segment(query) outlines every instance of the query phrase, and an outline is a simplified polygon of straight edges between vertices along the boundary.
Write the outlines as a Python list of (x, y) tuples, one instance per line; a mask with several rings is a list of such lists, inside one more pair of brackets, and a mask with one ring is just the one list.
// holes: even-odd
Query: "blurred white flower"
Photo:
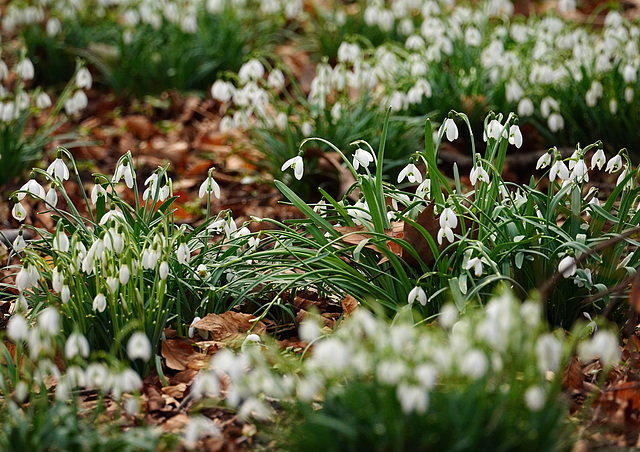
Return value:
[(85, 336), (78, 332), (73, 332), (68, 338), (65, 344), (65, 356), (69, 361), (77, 356), (81, 356), (83, 358), (88, 358), (90, 350), (88, 341)]
[(406, 383), (402, 383), (397, 386), (396, 393), (404, 414), (408, 415), (412, 413), (422, 414), (427, 411), (429, 401), (429, 397), (426, 389), (420, 386), (410, 385)]
[(422, 306), (426, 306), (427, 301), (427, 297), (425, 292), (421, 287), (417, 286), (416, 286), (409, 292), (408, 299), (408, 304), (412, 304), (417, 300)]
[(579, 358), (585, 363), (593, 359), (599, 358), (603, 367), (611, 366), (617, 363), (620, 358), (620, 350), (617, 336), (608, 330), (598, 330), (592, 338), (579, 344), (577, 350)]
[(297, 180), (301, 180), (304, 173), (304, 167), (303, 160), (301, 156), (297, 156), (285, 161), (281, 168), (281, 171), (284, 171), (290, 167), (292, 167), (294, 171), (294, 175)]
[(472, 267), (474, 270), (474, 274), (478, 277), (482, 275), (483, 270), (482, 266), (482, 262), (480, 258), (476, 257), (469, 259), (465, 267), (465, 270), (470, 270)]
[(528, 388), (525, 392), (525, 402), (527, 406), (531, 411), (535, 412), (540, 411), (544, 407), (546, 400), (546, 396), (545, 392), (543, 388), (539, 386), (533, 386)]
[(13, 314), (9, 320), (7, 327), (7, 335), (11, 340), (15, 342), (25, 340), (28, 335), (29, 326), (26, 320), (22, 315), (18, 314)]
[(220, 437), (221, 433), (220, 429), (210, 418), (200, 415), (191, 416), (189, 421), (185, 427), (183, 433), (183, 439), (185, 446), (191, 449), (195, 449), (199, 440), (208, 437)]
[(93, 301), (92, 305), (92, 309), (95, 311), (102, 312), (106, 309), (106, 297), (102, 293), (98, 293), (100, 294), (97, 294)]
[(16, 65), (15, 70), (18, 76), (23, 80), (30, 80), (34, 78), (35, 74), (35, 70), (33, 64), (30, 59), (24, 58)]
[(78, 88), (85, 89), (90, 89), (92, 85), (92, 77), (90, 71), (86, 67), (82, 67), (77, 71), (75, 79), (75, 83)]
[(135, 331), (131, 336), (127, 343), (127, 355), (132, 361), (136, 359), (140, 359), (144, 361), (148, 361), (151, 358), (152, 350), (151, 344), (146, 334), (139, 331)]
[(36, 98), (35, 100), (35, 104), (37, 108), (41, 109), (45, 109), (51, 106), (52, 102), (50, 97), (46, 92), (41, 92)]
[(558, 263), (558, 270), (563, 276), (565, 278), (572, 276), (576, 273), (577, 269), (577, 265), (574, 256), (566, 256)]

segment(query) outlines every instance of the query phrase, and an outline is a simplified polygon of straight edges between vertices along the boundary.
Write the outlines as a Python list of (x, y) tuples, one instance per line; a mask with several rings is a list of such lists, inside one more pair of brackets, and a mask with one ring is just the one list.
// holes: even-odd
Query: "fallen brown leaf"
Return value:
[(224, 342), (232, 340), (244, 335), (251, 330), (256, 334), (263, 334), (266, 330), (265, 324), (261, 321), (255, 322), (256, 317), (252, 315), (232, 311), (228, 311), (221, 314), (208, 314), (192, 326), (202, 331), (208, 331), (211, 341), (220, 342)]
[(202, 368), (206, 365), (205, 361), (207, 356), (197, 352), (191, 342), (183, 338), (177, 338), (175, 339), (169, 339), (161, 341), (161, 353), (165, 361), (166, 366), (171, 369), (182, 371), (189, 369), (195, 369)]

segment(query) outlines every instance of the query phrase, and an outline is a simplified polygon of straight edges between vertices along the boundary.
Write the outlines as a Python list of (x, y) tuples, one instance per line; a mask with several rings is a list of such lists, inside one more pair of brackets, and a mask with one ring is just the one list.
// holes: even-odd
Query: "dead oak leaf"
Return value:
[(263, 334), (266, 330), (265, 324), (261, 321), (257, 321), (256, 317), (252, 315), (233, 311), (228, 311), (221, 314), (208, 314), (193, 325), (196, 328), (201, 331), (205, 331), (209, 332), (209, 340), (217, 342), (227, 342), (236, 339), (240, 336), (245, 336), (250, 330), (256, 334)]
[(166, 366), (171, 369), (181, 371), (189, 369), (198, 369), (206, 367), (207, 356), (197, 352), (193, 345), (189, 340), (182, 338), (175, 339), (169, 339), (161, 341), (161, 354), (165, 360)]

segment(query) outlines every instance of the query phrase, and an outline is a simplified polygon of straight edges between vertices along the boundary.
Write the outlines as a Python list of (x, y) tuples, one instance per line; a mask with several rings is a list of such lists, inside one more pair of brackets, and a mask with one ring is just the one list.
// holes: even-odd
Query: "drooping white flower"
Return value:
[(222, 102), (228, 102), (232, 97), (235, 91), (235, 87), (231, 83), (220, 80), (216, 80), (213, 84), (211, 90), (211, 94), (213, 98)]
[(53, 238), (52, 244), (52, 248), (57, 251), (65, 253), (69, 251), (69, 241), (68, 236), (64, 233), (65, 232), (61, 230), (56, 232), (55, 236)]
[(92, 85), (92, 78), (91, 74), (87, 68), (83, 67), (84, 68), (80, 68), (76, 74), (75, 83), (78, 88), (85, 89), (90, 89)]
[(397, 181), (399, 184), (406, 177), (410, 183), (421, 183), (423, 179), (422, 175), (416, 165), (412, 163), (407, 164), (401, 171), (398, 176)]
[(53, 177), (59, 180), (68, 180), (70, 175), (69, 170), (67, 166), (61, 158), (57, 158), (47, 167), (47, 173)]
[(128, 283), (130, 276), (131, 272), (129, 267), (127, 264), (123, 264), (120, 268), (119, 273), (119, 280), (122, 285), (126, 285)]
[(23, 221), (26, 217), (27, 212), (23, 205), (19, 202), (17, 202), (12, 209), (12, 217), (18, 221)]
[(124, 177), (126, 185), (128, 188), (132, 189), (133, 187), (135, 176), (133, 169), (130, 166), (128, 161), (124, 160), (123, 162), (119, 164), (113, 177), (112, 182), (117, 183)]
[(543, 376), (548, 371), (554, 372), (559, 368), (562, 355), (562, 344), (558, 338), (552, 334), (548, 333), (539, 337), (536, 342), (536, 351), (537, 365), (540, 372)]
[(578, 346), (577, 350), (579, 358), (584, 362), (594, 359), (599, 358), (603, 367), (607, 367), (616, 364), (620, 358), (620, 350), (617, 336), (607, 330), (598, 330), (590, 340), (582, 342)]
[(569, 171), (566, 165), (563, 160), (557, 159), (554, 163), (550, 169), (549, 176), (550, 181), (554, 181), (557, 177), (562, 180), (567, 180), (569, 177)]
[(374, 159), (370, 152), (358, 147), (354, 153), (353, 160), (353, 167), (357, 170), (361, 164), (365, 169)]
[(567, 278), (574, 275), (577, 270), (577, 266), (575, 258), (572, 256), (566, 256), (558, 263), (558, 271), (562, 274), (564, 278)]
[(160, 263), (159, 270), (159, 275), (161, 280), (166, 280), (167, 277), (169, 272), (169, 267), (168, 262), (164, 261)]
[(430, 197), (430, 190), (431, 188), (430, 179), (426, 178), (425, 179), (416, 189), (416, 196), (425, 199), (429, 199)]
[(459, 134), (459, 132), (457, 126), (454, 121), (453, 118), (447, 118), (444, 123), (444, 128), (446, 135), (447, 139), (451, 142), (452, 142), (458, 138)]
[(470, 181), (472, 185), (476, 185), (477, 181), (481, 181), (488, 184), (490, 181), (489, 176), (485, 169), (480, 165), (475, 165), (472, 169), (470, 173)]
[(550, 152), (547, 152), (541, 156), (537, 161), (536, 168), (536, 170), (545, 168), (550, 165), (552, 160), (552, 156)]
[(23, 235), (22, 230), (20, 230), (17, 236), (14, 240), (12, 244), (13, 250), (16, 252), (20, 252), (26, 248), (26, 242), (24, 239)]
[(619, 171), (623, 166), (623, 162), (622, 158), (618, 153), (607, 162), (607, 164), (605, 169), (605, 173), (606, 172), (611, 174)]
[(221, 193), (220, 188), (218, 184), (215, 180), (212, 175), (213, 167), (209, 172), (207, 177), (200, 187), (199, 192), (199, 197), (201, 198), (205, 197), (208, 193), (210, 197), (212, 192), (216, 198), (220, 200)]
[(417, 286), (416, 286), (409, 292), (408, 299), (408, 304), (412, 304), (417, 300), (422, 306), (426, 306), (427, 301), (427, 297), (425, 292), (421, 287)]
[(15, 342), (20, 341), (27, 339), (29, 328), (28, 324), (26, 320), (22, 315), (18, 314), (13, 314), (9, 320), (7, 327), (7, 335), (11, 340)]
[(63, 303), (67, 303), (70, 299), (71, 298), (71, 294), (70, 289), (68, 285), (63, 285), (60, 295), (61, 300)]
[(73, 332), (68, 338), (65, 344), (65, 355), (68, 360), (70, 360), (78, 356), (85, 358), (89, 357), (90, 349), (88, 341), (85, 336), (78, 332)]
[(37, 96), (35, 100), (35, 104), (37, 108), (42, 110), (43, 109), (49, 108), (52, 104), (52, 102), (50, 97), (46, 92), (42, 92), (37, 95)]
[(476, 257), (469, 259), (465, 267), (465, 270), (470, 270), (472, 267), (476, 276), (481, 276), (483, 271), (482, 266), (482, 262), (480, 258)]
[(523, 142), (523, 137), (519, 127), (517, 124), (515, 124), (510, 126), (509, 133), (509, 143), (516, 146), (518, 149), (522, 146)]
[(21, 192), (16, 194), (16, 196), (19, 201), (23, 200), (26, 195), (29, 194), (35, 198), (45, 199), (46, 194), (44, 189), (35, 179), (31, 179), (20, 188)]
[(15, 70), (18, 76), (23, 80), (30, 80), (34, 78), (35, 74), (35, 70), (33, 64), (29, 58), (24, 58), (16, 65)]
[(591, 159), (591, 168), (592, 170), (597, 167), (600, 170), (603, 166), (606, 160), (606, 157), (602, 148), (599, 148), (593, 155)]
[(176, 256), (178, 260), (179, 263), (184, 265), (185, 264), (189, 261), (191, 255), (190, 250), (186, 242), (182, 241), (179, 245), (176, 252)]
[(208, 278), (209, 277), (209, 273), (207, 268), (206, 265), (202, 264), (199, 264), (196, 270), (196, 274), (202, 279), (204, 280)]
[(588, 182), (589, 180), (588, 168), (584, 159), (579, 159), (575, 164), (572, 172), (568, 180), (574, 180), (579, 183)]
[(53, 307), (47, 307), (40, 312), (37, 319), (37, 326), (40, 331), (45, 335), (52, 336), (56, 335), (60, 333), (60, 317), (59, 313), (57, 309)]
[(107, 197), (107, 193), (105, 189), (103, 188), (101, 184), (97, 183), (96, 183), (93, 188), (90, 195), (91, 201), (94, 205), (95, 205), (98, 199), (98, 196), (102, 196), (106, 198)]
[(304, 167), (303, 160), (301, 156), (296, 156), (288, 160), (281, 166), (281, 171), (284, 171), (290, 167), (292, 167), (294, 171), (294, 175), (297, 180), (301, 180), (304, 173)]
[(528, 388), (525, 392), (525, 402), (527, 406), (531, 411), (536, 412), (541, 410), (544, 406), (546, 402), (546, 396), (545, 392), (543, 388), (539, 386), (533, 386)]
[(564, 129), (565, 124), (564, 119), (559, 113), (555, 112), (549, 115), (547, 122), (548, 122), (548, 126), (551, 132), (555, 133), (559, 131)]
[(140, 359), (144, 361), (148, 361), (151, 358), (152, 350), (151, 344), (146, 334), (139, 331), (135, 331), (127, 342), (127, 355), (132, 361), (136, 359)]
[(94, 311), (103, 312), (106, 308), (106, 298), (104, 294), (100, 293), (98, 294), (97, 294), (93, 301), (92, 307)]
[(56, 207), (58, 200), (58, 196), (56, 191), (52, 184), (48, 191), (46, 193), (45, 198), (45, 202), (51, 206)]
[(429, 398), (427, 390), (423, 387), (412, 385), (405, 383), (400, 383), (397, 387), (396, 394), (402, 408), (404, 414), (409, 415), (412, 413), (422, 414), (426, 412), (428, 407)]

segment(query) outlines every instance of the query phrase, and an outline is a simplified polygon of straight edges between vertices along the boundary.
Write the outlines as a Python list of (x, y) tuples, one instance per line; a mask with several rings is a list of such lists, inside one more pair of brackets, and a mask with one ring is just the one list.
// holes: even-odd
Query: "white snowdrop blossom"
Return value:
[(120, 163), (117, 168), (112, 180), (113, 184), (117, 183), (124, 177), (126, 185), (128, 188), (132, 189), (133, 187), (135, 176), (133, 169), (129, 165), (128, 161), (124, 160), (126, 161)]
[(118, 274), (119, 281), (122, 285), (126, 285), (128, 283), (131, 273), (130, 269), (128, 264), (123, 264), (120, 268)]
[(209, 277), (209, 273), (207, 268), (206, 265), (202, 264), (199, 264), (196, 270), (196, 274), (202, 279), (204, 280), (208, 278)]
[(451, 142), (452, 142), (458, 138), (459, 134), (459, 132), (457, 126), (455, 122), (452, 118), (447, 118), (444, 123), (444, 128), (446, 135), (447, 139)]
[(453, 244), (454, 238), (453, 230), (457, 227), (458, 223), (457, 217), (451, 208), (448, 207), (443, 210), (439, 220), (440, 228), (438, 232), (437, 239), (439, 244), (443, 244), (443, 238), (446, 237), (449, 242)]
[(304, 167), (303, 160), (301, 156), (297, 156), (287, 160), (281, 167), (281, 171), (284, 171), (290, 167), (292, 167), (294, 171), (294, 175), (297, 180), (301, 180), (304, 173)]
[(241, 67), (238, 73), (240, 84), (245, 85), (250, 81), (255, 81), (262, 78), (265, 72), (264, 67), (260, 61), (256, 59), (251, 59)]
[(527, 117), (533, 115), (535, 108), (533, 103), (531, 99), (527, 98), (522, 98), (519, 103), (517, 108), (518, 116), (521, 117)]
[(557, 177), (562, 180), (567, 180), (569, 177), (569, 171), (566, 165), (563, 160), (557, 159), (554, 163), (550, 169), (549, 174), (549, 179), (553, 182)]
[(358, 169), (360, 165), (366, 168), (374, 159), (371, 153), (359, 147), (354, 153), (353, 160), (353, 165), (354, 169)]
[(209, 172), (208, 176), (205, 180), (201, 185), (199, 189), (199, 197), (204, 198), (208, 194), (213, 193), (216, 198), (220, 200), (221, 192), (220, 188), (218, 184), (212, 176), (212, 168)]
[(572, 256), (565, 256), (558, 265), (558, 272), (562, 274), (564, 278), (567, 278), (574, 275), (577, 270), (577, 266), (575, 258)]
[(183, 441), (186, 446), (191, 449), (195, 449), (199, 440), (208, 437), (219, 437), (222, 435), (220, 429), (210, 418), (200, 415), (195, 416), (191, 416), (189, 421), (185, 427), (183, 433)]
[(585, 363), (594, 359), (599, 358), (603, 367), (607, 367), (616, 364), (620, 358), (620, 350), (617, 336), (608, 330), (598, 330), (590, 340), (583, 342), (579, 344), (577, 350), (579, 358)]
[(16, 196), (19, 201), (23, 200), (26, 195), (29, 194), (33, 197), (36, 198), (44, 199), (46, 195), (44, 188), (34, 179), (30, 179), (28, 182), (23, 185), (20, 189), (21, 192), (17, 193)]
[(562, 343), (555, 335), (548, 333), (539, 337), (536, 342), (536, 351), (537, 363), (539, 371), (543, 376), (548, 371), (556, 372), (560, 366), (562, 354)]
[(233, 84), (221, 80), (216, 80), (213, 84), (211, 90), (212, 98), (221, 102), (228, 102), (232, 97), (235, 90)]
[(427, 301), (427, 297), (425, 292), (421, 287), (417, 286), (416, 286), (409, 292), (408, 299), (408, 304), (412, 304), (417, 300), (422, 306), (426, 306)]
[(46, 92), (42, 92), (36, 97), (35, 102), (36, 107), (42, 110), (43, 109), (49, 108), (52, 104), (52, 102), (50, 97)]
[(606, 160), (605, 153), (604, 155), (604, 150), (600, 147), (593, 155), (591, 159), (591, 168), (592, 170), (596, 168), (596, 167), (600, 170), (603, 166)]
[(551, 114), (550, 114), (548, 118), (548, 126), (550, 130), (550, 131), (554, 133), (564, 129), (565, 123), (564, 124), (564, 119), (559, 113), (555, 112)]
[(606, 172), (610, 174), (617, 172), (623, 167), (623, 162), (622, 157), (618, 154), (617, 154), (608, 161), (606, 166), (605, 171)]
[(544, 406), (546, 402), (546, 396), (545, 392), (543, 388), (539, 386), (533, 386), (528, 388), (525, 392), (525, 402), (527, 406), (531, 411), (536, 412), (541, 410)]
[(479, 180), (488, 184), (490, 180), (489, 176), (485, 169), (480, 165), (475, 165), (472, 169), (470, 173), (470, 181), (472, 185), (476, 185)]
[(127, 343), (127, 355), (132, 361), (136, 359), (140, 359), (143, 361), (147, 361), (151, 358), (152, 350), (151, 344), (146, 334), (139, 331), (135, 331), (131, 336)]
[(90, 195), (91, 200), (92, 204), (96, 205), (99, 196), (101, 196), (105, 198), (107, 197), (107, 193), (105, 189), (103, 188), (101, 184), (97, 183), (96, 183), (93, 188)]
[(543, 169), (550, 165), (552, 160), (552, 156), (550, 152), (547, 152), (541, 156), (537, 161), (536, 166), (536, 170)]
[(23, 205), (19, 202), (17, 202), (12, 209), (12, 214), (13, 218), (21, 222), (22, 220), (23, 222), (26, 217), (27, 212)]
[(100, 293), (95, 296), (95, 297), (92, 304), (92, 308), (94, 311), (103, 312), (106, 308), (106, 298), (104, 294)]
[(27, 339), (29, 329), (28, 324), (26, 320), (22, 315), (18, 314), (13, 314), (9, 320), (7, 327), (7, 335), (12, 341), (16, 342), (21, 341)]
[(465, 267), (465, 270), (469, 270), (473, 268), (474, 270), (474, 274), (478, 277), (482, 275), (483, 270), (482, 266), (482, 262), (480, 258), (476, 257), (469, 259)]
[(61, 158), (57, 158), (47, 167), (47, 173), (56, 179), (61, 180), (68, 180), (70, 175), (69, 169)]
[(76, 74), (75, 83), (78, 88), (86, 89), (90, 89), (92, 85), (92, 76), (87, 68), (83, 67), (84, 68), (80, 68)]
[(52, 185), (46, 193), (45, 198), (45, 202), (49, 204), (51, 206), (56, 207), (58, 200), (58, 198), (57, 193), (55, 189)]
[(76, 331), (71, 334), (68, 338), (65, 344), (65, 356), (69, 361), (77, 356), (84, 358), (88, 358), (90, 350), (89, 343), (85, 336), (80, 333)]
[(412, 163), (410, 163), (404, 167), (399, 174), (397, 180), (398, 183), (402, 182), (406, 177), (410, 183), (421, 183), (423, 179), (422, 175), (416, 165)]
[(489, 366), (489, 362), (486, 355), (481, 351), (477, 349), (473, 349), (468, 351), (460, 356), (460, 361), (458, 365), (460, 373), (473, 379), (477, 379), (483, 377), (486, 373)]
[(402, 383), (397, 386), (396, 394), (402, 408), (403, 413), (408, 415), (414, 412), (421, 415), (427, 411), (429, 399), (428, 394), (426, 389), (420, 386)]
[(588, 168), (584, 159), (579, 159), (575, 164), (572, 172), (568, 180), (574, 180), (579, 183), (586, 182), (590, 181), (589, 180)]
[(519, 126), (514, 124), (510, 126), (509, 133), (509, 143), (516, 146), (518, 149), (522, 146), (523, 142), (523, 137), (521, 132)]
[(179, 245), (176, 252), (176, 256), (178, 260), (179, 263), (184, 265), (188, 262), (191, 256), (191, 253), (189, 248), (186, 242), (182, 241)]
[(35, 75), (35, 71), (34, 66), (30, 59), (24, 58), (16, 65), (15, 70), (18, 76), (23, 80), (29, 80), (33, 79)]
[(60, 317), (59, 313), (57, 309), (53, 307), (49, 307), (42, 310), (38, 316), (37, 320), (37, 324), (38, 328), (41, 332), (46, 334), (50, 336), (53, 336), (60, 333)]
[(13, 248), (15, 252), (19, 252), (23, 251), (26, 247), (26, 242), (24, 239), (23, 235), (22, 230), (20, 230), (17, 236), (14, 240), (12, 244), (12, 248)]

